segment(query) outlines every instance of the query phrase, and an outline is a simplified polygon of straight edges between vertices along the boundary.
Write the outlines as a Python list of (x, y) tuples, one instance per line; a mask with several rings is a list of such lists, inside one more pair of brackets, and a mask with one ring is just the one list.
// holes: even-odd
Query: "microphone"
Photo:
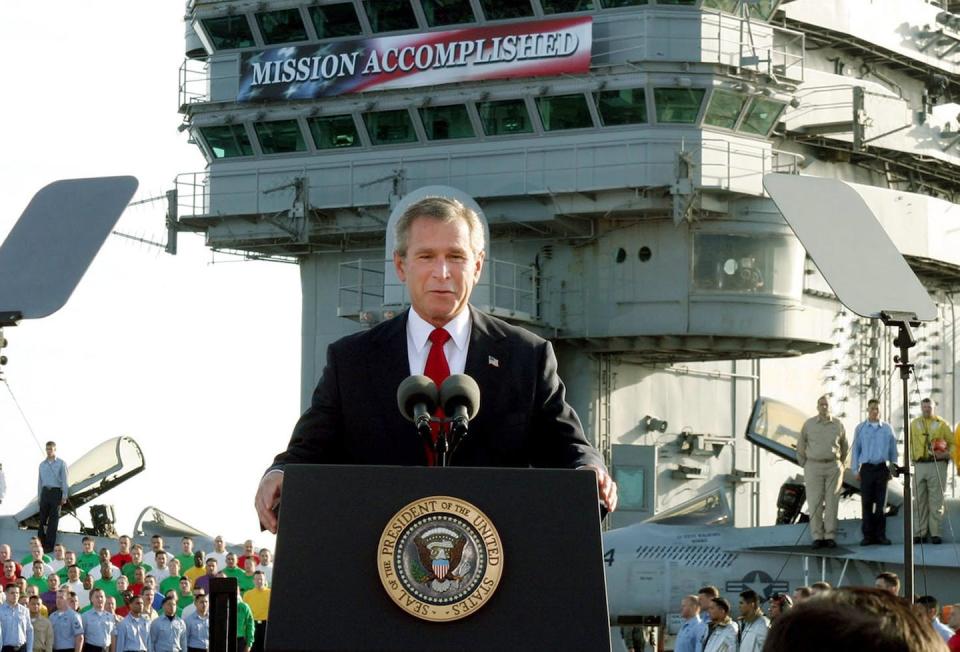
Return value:
[(415, 423), (418, 432), (421, 436), (430, 437), (430, 418), (435, 411), (438, 403), (438, 391), (434, 382), (429, 378), (423, 375), (414, 375), (404, 379), (399, 386), (397, 392), (398, 407), (405, 418)]
[(480, 404), (480, 390), (475, 380), (469, 376), (464, 374), (450, 375), (442, 384), (440, 390), (440, 402), (445, 414), (451, 421), (455, 432), (461, 436), (467, 435), (467, 423), (477, 415)]

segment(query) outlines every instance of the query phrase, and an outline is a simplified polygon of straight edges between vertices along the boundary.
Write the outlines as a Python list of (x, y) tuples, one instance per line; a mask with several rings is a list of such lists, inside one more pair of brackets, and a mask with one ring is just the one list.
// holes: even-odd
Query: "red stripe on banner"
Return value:
[[(424, 45), (435, 45), (500, 37), (547, 33), (584, 26), (593, 22), (591, 16), (482, 27), (478, 27), (417, 35), (408, 35), (370, 40), (371, 50), (382, 54), (391, 49), (399, 50), (410, 47), (415, 49)], [(590, 51), (588, 43), (582, 53), (573, 56), (561, 57), (537, 64), (535, 69), (529, 70), (527, 62), (502, 62), (481, 65), (507, 65), (516, 66), (518, 70), (469, 74), (459, 79), (452, 79), (444, 83), (560, 74), (565, 73), (585, 73), (589, 71)], [(363, 92), (391, 82), (429, 72), (434, 69), (422, 70), (413, 69), (408, 71), (399, 70), (371, 75), (350, 89), (350, 93)], [(371, 53), (367, 52), (362, 62), (364, 67)], [(406, 88), (413, 87), (417, 84), (407, 84)]]

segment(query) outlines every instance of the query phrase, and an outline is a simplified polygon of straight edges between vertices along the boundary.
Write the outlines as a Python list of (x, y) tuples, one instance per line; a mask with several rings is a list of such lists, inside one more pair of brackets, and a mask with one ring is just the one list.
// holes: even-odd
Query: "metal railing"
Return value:
[(181, 65), (179, 71), (179, 106), (181, 111), (190, 104), (210, 101), (211, 74), (208, 59), (200, 59), (186, 58)]
[[(512, 153), (510, 170), (503, 169), (503, 152), (474, 152), (458, 154), (447, 152), (421, 152), (416, 156), (317, 163), (266, 170), (218, 171), (212, 179), (208, 171), (179, 174), (176, 180), (180, 216), (208, 216), (269, 213), (292, 208), (295, 193), (289, 182), (296, 178), (309, 178), (309, 206), (316, 208), (334, 208), (387, 204), (393, 179), (383, 171), (403, 170), (403, 183), (411, 188), (435, 184), (455, 186), (477, 196), (598, 191), (616, 188), (671, 185), (675, 180), (677, 156), (682, 151), (691, 152), (696, 167), (693, 185), (762, 195), (761, 178), (766, 172), (798, 172), (804, 156), (790, 152), (772, 150), (766, 142), (750, 146), (744, 139), (656, 139), (584, 144), (525, 147)], [(582, 165), (579, 161), (600, 159), (610, 162)], [(211, 193), (211, 183), (218, 188)]]

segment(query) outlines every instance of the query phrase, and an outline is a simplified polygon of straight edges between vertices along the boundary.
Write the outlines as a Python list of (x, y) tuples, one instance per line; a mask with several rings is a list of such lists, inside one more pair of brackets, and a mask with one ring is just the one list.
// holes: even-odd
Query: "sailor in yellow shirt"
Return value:
[(910, 425), (911, 441), (911, 459), (914, 464), (914, 474), (916, 517), (914, 523), (914, 543), (941, 543), (941, 523), (944, 512), (944, 490), (947, 478), (946, 474), (951, 454), (954, 449), (953, 434), (948, 424), (940, 417), (934, 414), (935, 403), (929, 398), (924, 398), (921, 402), (921, 416), (913, 420)]
[(960, 422), (958, 422), (957, 427), (955, 433), (955, 438), (953, 452), (953, 459), (955, 467), (955, 471), (960, 474)]
[(267, 624), (271, 589), (266, 588), (266, 578), (264, 573), (258, 570), (253, 574), (254, 588), (247, 590), (243, 595), (243, 600), (251, 609), (255, 628), (254, 639), (254, 644), (251, 652), (262, 652)]

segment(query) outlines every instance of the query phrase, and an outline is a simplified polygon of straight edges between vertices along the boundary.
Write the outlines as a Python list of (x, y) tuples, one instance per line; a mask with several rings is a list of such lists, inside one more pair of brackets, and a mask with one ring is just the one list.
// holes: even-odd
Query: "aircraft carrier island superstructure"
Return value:
[[(651, 518), (754, 526), (774, 523), (778, 488), (800, 469), (754, 446), (742, 437), (756, 399), (765, 395), (813, 415), (817, 396), (828, 392), (851, 434), (872, 396), (881, 398), (884, 418), (901, 424), (902, 405), (893, 363), (892, 330), (844, 311), (762, 188), (761, 177), (772, 172), (833, 177), (852, 182), (940, 305), (940, 319), (920, 329), (912, 411), (930, 394), (947, 420), (957, 420), (955, 291), (960, 285), (960, 116), (960, 18), (954, 2), (914, 0), (369, 0), (190, 0), (186, 14), (186, 58), (181, 70), (180, 103), (184, 129), (209, 160), (205, 171), (179, 175), (173, 229), (202, 232), (213, 250), (300, 264), (302, 284), (302, 399), (305, 406), (322, 368), (328, 342), (397, 314), (406, 300), (390, 264), (392, 223), (407, 204), (429, 194), (452, 194), (478, 208), (489, 229), (487, 261), (474, 305), (543, 335), (555, 344), (570, 400), (621, 484), (621, 506), (610, 525), (619, 526)], [(851, 246), (849, 256), (871, 256)]]

